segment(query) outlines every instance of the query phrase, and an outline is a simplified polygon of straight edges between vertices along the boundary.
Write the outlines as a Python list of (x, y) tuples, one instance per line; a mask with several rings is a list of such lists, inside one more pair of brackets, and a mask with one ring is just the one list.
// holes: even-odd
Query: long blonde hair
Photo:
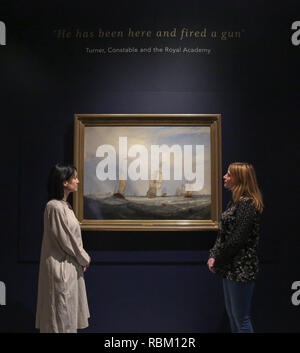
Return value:
[(244, 197), (248, 197), (252, 198), (255, 207), (261, 214), (264, 206), (261, 193), (258, 186), (256, 175), (255, 171), (252, 165), (248, 163), (236, 162), (230, 164), (228, 169), (235, 180), (236, 184), (232, 189), (232, 196), (235, 203), (244, 198)]

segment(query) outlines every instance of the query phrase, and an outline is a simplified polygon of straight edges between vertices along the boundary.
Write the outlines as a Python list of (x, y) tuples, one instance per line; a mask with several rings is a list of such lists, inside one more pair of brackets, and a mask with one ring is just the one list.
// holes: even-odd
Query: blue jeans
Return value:
[(254, 333), (251, 321), (250, 313), (251, 309), (251, 303), (254, 286), (255, 282), (237, 282), (226, 279), (223, 279), (223, 284), (225, 304), (226, 309), (229, 319), (231, 328), (231, 332), (236, 333)]

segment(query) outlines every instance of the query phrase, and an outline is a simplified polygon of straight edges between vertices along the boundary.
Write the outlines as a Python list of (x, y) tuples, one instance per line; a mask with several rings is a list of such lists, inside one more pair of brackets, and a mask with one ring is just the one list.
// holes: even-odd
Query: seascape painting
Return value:
[(84, 132), (84, 157), (83, 218), (88, 220), (210, 220), (211, 213), (211, 128), (207, 126), (86, 126)]

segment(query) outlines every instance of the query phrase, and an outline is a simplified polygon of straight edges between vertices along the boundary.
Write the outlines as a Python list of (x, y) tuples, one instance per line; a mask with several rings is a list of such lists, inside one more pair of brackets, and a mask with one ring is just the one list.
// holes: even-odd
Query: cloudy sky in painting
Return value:
[[(95, 194), (103, 195), (117, 191), (119, 183), (118, 179), (119, 169), (119, 137), (127, 137), (127, 149), (134, 145), (143, 145), (148, 151), (148, 160), (142, 162), (148, 164), (148, 175), (150, 180), (151, 176), (151, 145), (167, 145), (170, 147), (174, 145), (179, 145), (182, 150), (182, 155), (184, 155), (184, 145), (192, 145), (191, 163), (193, 163), (193, 172), (195, 172), (195, 167), (196, 145), (204, 145), (204, 186), (200, 193), (203, 194), (210, 194), (211, 190), (210, 176), (210, 128), (194, 126), (190, 127), (186, 126), (140, 127), (126, 127), (103, 126), (99, 127), (85, 127), (85, 134), (84, 165), (84, 195)], [(117, 180), (110, 180), (100, 181), (97, 177), (96, 172), (98, 163), (107, 157), (97, 157), (96, 152), (98, 147), (105, 144), (113, 146), (116, 152), (116, 170)], [(171, 176), (170, 180), (163, 180), (161, 190), (169, 195), (175, 195), (177, 189), (183, 183), (190, 183), (184, 179), (180, 181), (174, 179), (174, 171), (180, 166), (174, 162), (173, 154), (171, 154), (170, 164)], [(149, 187), (149, 180), (142, 180), (133, 181), (128, 177), (126, 184), (125, 196), (145, 196)], [(128, 168), (137, 157), (128, 157)], [(184, 162), (182, 159), (182, 174), (184, 177)], [(187, 158), (186, 154), (183, 158)]]

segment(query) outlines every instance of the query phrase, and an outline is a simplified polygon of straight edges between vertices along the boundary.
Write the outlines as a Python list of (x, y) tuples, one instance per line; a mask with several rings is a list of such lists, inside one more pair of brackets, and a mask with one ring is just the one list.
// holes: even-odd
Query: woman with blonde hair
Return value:
[(227, 206), (226, 210), (222, 214), (220, 225), (220, 229), (215, 243), (209, 254), (209, 258), (207, 262), (209, 270), (213, 273), (219, 274), (223, 279), (223, 285), (225, 304), (226, 309), (229, 319), (232, 332), (253, 332), (251, 320), (251, 303), (253, 291), (258, 272), (258, 250), (260, 219), (260, 215), (263, 210), (263, 205), (261, 193), (258, 186), (255, 171), (251, 164), (237, 162), (229, 165), (228, 171), (224, 176), (224, 187), (232, 192), (232, 199)]

